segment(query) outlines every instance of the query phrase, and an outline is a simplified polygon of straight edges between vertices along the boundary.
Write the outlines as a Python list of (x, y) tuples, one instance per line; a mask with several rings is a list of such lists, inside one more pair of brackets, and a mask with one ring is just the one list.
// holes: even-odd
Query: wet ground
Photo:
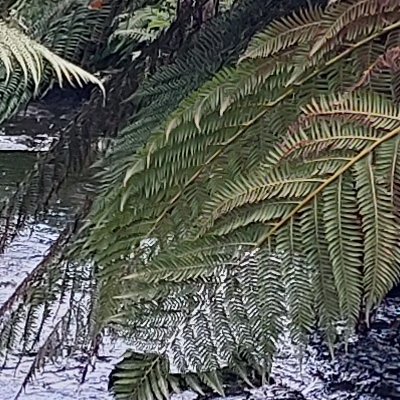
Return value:
[[(340, 400), (391, 400), (400, 399), (400, 323), (400, 298), (393, 297), (386, 300), (379, 310), (375, 323), (367, 334), (352, 339), (347, 355), (342, 348), (337, 351), (335, 360), (331, 361), (328, 351), (316, 337), (312, 346), (307, 347), (301, 367), (292, 347), (284, 340), (275, 363), (273, 375), (276, 385), (255, 391), (250, 397), (259, 399)], [(56, 135), (57, 129), (64, 124), (68, 117), (63, 110), (55, 113), (40, 105), (29, 108), (25, 114), (21, 114), (0, 131), (0, 199), (7, 194), (12, 186), (23, 177), (24, 172), (32, 166), (36, 157), (35, 152), (45, 149)], [(89, 399), (106, 400), (111, 398), (107, 392), (108, 376), (114, 364), (122, 353), (122, 349), (106, 346), (100, 353), (104, 357), (96, 366), (96, 370), (88, 374), (87, 381), (80, 387), (81, 367), (78, 360), (72, 360), (66, 365), (51, 365), (47, 367), (44, 374), (38, 375), (35, 381), (20, 398), (34, 400), (62, 400)], [(40, 262), (47, 250), (62, 228), (69, 210), (65, 209), (35, 227), (32, 235), (21, 235), (0, 258), (0, 305), (4, 302), (23, 278)], [(0, 370), (0, 400), (12, 399), (18, 391), (24, 375), (29, 366), (29, 360), (26, 360), (15, 374), (12, 361), (5, 369)], [(249, 397), (249, 393), (244, 393), (237, 398)]]

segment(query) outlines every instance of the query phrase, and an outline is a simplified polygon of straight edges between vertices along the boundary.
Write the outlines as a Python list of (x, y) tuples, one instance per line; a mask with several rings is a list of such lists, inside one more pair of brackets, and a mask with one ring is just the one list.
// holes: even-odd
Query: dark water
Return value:
[[(279, 353), (276, 358), (273, 374), (276, 385), (254, 391), (250, 396), (257, 399), (342, 400), (365, 400), (400, 399), (400, 322), (400, 298), (390, 298), (380, 308), (374, 325), (368, 334), (353, 338), (347, 355), (342, 349), (338, 349), (335, 360), (330, 360), (329, 352), (316, 337), (313, 344), (305, 350), (301, 367), (296, 352), (287, 339), (283, 336)], [(39, 105), (34, 105), (1, 129), (0, 137), (0, 198), (6, 196), (24, 176), (25, 171), (30, 169), (35, 161), (37, 151), (46, 149), (56, 135), (57, 130), (68, 120), (68, 107), (50, 111), (51, 107)], [(116, 347), (107, 344), (100, 352), (105, 358), (98, 362), (95, 370), (89, 374), (86, 382), (80, 387), (81, 366), (78, 360), (71, 360), (61, 365), (49, 365), (27, 389), (20, 399), (37, 400), (41, 399), (52, 400), (94, 399), (103, 400), (111, 398), (107, 391), (108, 376), (112, 368), (124, 351), (124, 346), (121, 344)], [(0, 258), (0, 305), (4, 302), (25, 276), (41, 261), (47, 250), (61, 230), (68, 215), (68, 208), (60, 208), (55, 215), (42, 223), (35, 226), (32, 235), (22, 233)], [(18, 391), (24, 375), (30, 365), (28, 358), (15, 374), (12, 361), (6, 369), (0, 370), (0, 400), (12, 399)], [(244, 393), (237, 398), (248, 398), (249, 393)]]
[[(37, 152), (46, 150), (57, 135), (57, 130), (65, 126), (71, 116), (71, 104), (64, 105), (53, 111), (48, 105), (34, 104), (14, 118), (11, 122), (2, 127), (0, 131), (0, 199), (10, 194), (15, 188), (17, 183), (23, 179), (24, 175), (34, 164), (37, 157)], [(81, 387), (79, 383), (81, 378), (81, 366), (78, 360), (70, 360), (62, 365), (49, 365), (43, 374), (39, 374), (20, 399), (45, 399), (49, 400), (96, 399), (102, 400), (110, 398), (107, 392), (108, 377), (113, 364), (118, 360), (109, 354), (113, 350), (111, 346), (107, 346), (103, 351), (103, 355), (111, 357), (104, 362), (99, 362), (94, 372), (89, 374), (86, 382)], [(0, 257), (0, 305), (6, 300), (17, 286), (38, 263), (42, 260), (48, 249), (63, 228), (68, 217), (68, 205), (58, 207), (57, 212), (50, 215), (48, 219), (35, 226), (32, 232), (23, 232)], [(0, 400), (13, 399), (20, 387), (24, 376), (30, 365), (31, 359), (26, 359), (15, 373), (15, 363), (12, 358), (7, 366), (0, 371)], [(114, 351), (112, 355), (122, 354), (122, 348), (119, 353)]]

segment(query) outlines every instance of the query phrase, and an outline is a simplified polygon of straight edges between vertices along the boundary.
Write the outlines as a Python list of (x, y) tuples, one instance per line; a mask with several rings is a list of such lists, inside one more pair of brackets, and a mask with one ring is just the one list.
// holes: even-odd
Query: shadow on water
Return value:
[(22, 181), (25, 175), (34, 165), (37, 155), (30, 152), (20, 152), (14, 151), (6, 152), (0, 152), (0, 173), (1, 177), (0, 182), (0, 201), (10, 195), (16, 187), (18, 183)]

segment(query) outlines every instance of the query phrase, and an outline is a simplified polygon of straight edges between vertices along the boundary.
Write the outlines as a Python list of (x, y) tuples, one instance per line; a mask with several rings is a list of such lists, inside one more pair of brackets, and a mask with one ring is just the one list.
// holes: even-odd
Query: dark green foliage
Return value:
[[(213, 370), (203, 373), (189, 373), (185, 374), (171, 373), (168, 361), (165, 356), (161, 356), (156, 354), (142, 354), (129, 351), (124, 357), (124, 359), (116, 365), (110, 376), (109, 387), (116, 399), (123, 400), (137, 400), (141, 399), (152, 400), (160, 400), (169, 399), (171, 394), (175, 393), (179, 393), (185, 390), (190, 389), (203, 396), (207, 394), (216, 393), (223, 397), (226, 394), (234, 394), (233, 390), (243, 390), (243, 386), (246, 384), (238, 373), (227, 368), (223, 368), (219, 371)], [(247, 367), (247, 372), (251, 374), (251, 367)], [(242, 362), (243, 368), (246, 367)]]

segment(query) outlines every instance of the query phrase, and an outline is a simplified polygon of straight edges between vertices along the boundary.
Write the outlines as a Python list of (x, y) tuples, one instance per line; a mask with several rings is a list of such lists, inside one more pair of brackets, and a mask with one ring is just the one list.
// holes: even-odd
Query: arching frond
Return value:
[(311, 42), (323, 32), (322, 24), (324, 15), (321, 8), (316, 7), (309, 9), (302, 9), (297, 13), (271, 23), (268, 28), (254, 37), (248, 47), (242, 59), (251, 58), (266, 58), (275, 55), (281, 51), (287, 51), (293, 46)]
[(13, 71), (19, 68), (22, 72), (25, 85), (28, 85), (28, 78), (32, 78), (34, 85), (34, 93), (38, 91), (42, 76), (45, 62), (50, 65), (60, 85), (65, 79), (72, 85), (76, 84), (81, 85), (84, 83), (91, 82), (97, 84), (104, 90), (103, 85), (99, 79), (88, 73), (79, 67), (63, 59), (50, 51), (45, 47), (27, 37), (17, 29), (9, 26), (4, 22), (0, 24), (0, 60), (5, 70), (5, 75), (3, 78), (7, 84)]
[[(305, 343), (309, 332), (319, 323), (331, 341), (336, 323), (345, 320), (350, 330), (358, 323), (361, 310), (370, 311), (399, 279), (395, 254), (397, 250), (394, 204), (394, 188), (397, 147), (391, 147), (399, 133), (398, 108), (384, 86), (358, 85), (370, 64), (367, 58), (357, 64), (350, 61), (362, 53), (378, 60), (384, 50), (377, 43), (399, 28), (393, 17), (398, 12), (395, 3), (374, 7), (374, 0), (340, 2), (325, 11), (317, 10), (305, 11), (280, 23), (254, 38), (248, 49), (248, 57), (235, 68), (226, 68), (185, 99), (170, 116), (164, 116), (164, 128), (143, 118), (146, 134), (154, 133), (143, 150), (127, 159), (121, 171), (126, 170), (124, 186), (112, 192), (109, 202), (111, 208), (103, 210), (94, 218), (101, 222), (91, 232), (87, 248), (96, 253), (96, 243), (111, 230), (118, 233), (122, 218), (124, 232), (132, 232), (130, 245), (133, 252), (144, 239), (155, 238), (167, 249), (156, 254), (145, 264), (127, 273), (121, 295), (134, 293), (135, 282), (149, 281), (153, 285), (176, 281), (213, 279), (218, 267), (246, 270), (247, 282), (240, 291), (226, 287), (227, 293), (241, 300), (229, 306), (232, 317), (249, 321), (232, 336), (243, 345), (243, 354), (257, 359), (257, 346), (266, 341), (266, 349), (274, 350), (272, 332), (279, 331), (275, 322), (271, 326), (262, 312), (274, 308), (273, 299), (266, 301), (264, 295), (257, 298), (252, 276), (257, 276), (255, 263), (249, 262), (249, 249), (261, 252), (266, 268), (273, 268), (267, 262), (276, 256), (286, 304), (276, 309), (290, 321), (293, 337), (299, 343)], [(199, 244), (210, 239), (220, 240), (220, 250), (233, 246), (237, 252), (211, 255)], [(365, 13), (376, 19), (390, 17), (372, 30), (363, 30)], [(352, 23), (352, 33), (340, 33), (349, 17)], [(181, 259), (180, 250), (189, 244), (194, 249)], [(139, 130), (141, 118), (131, 128)], [(387, 223), (390, 228), (385, 232), (379, 228)], [(251, 336), (259, 338), (257, 342), (247, 340)], [(391, 255), (381, 261), (383, 252)], [(176, 70), (171, 70), (169, 77), (176, 76)], [(377, 182), (388, 182), (378, 189)], [(250, 321), (262, 321), (260, 327)], [(319, 48), (314, 46), (316, 35)], [(259, 358), (256, 365), (264, 365)]]

